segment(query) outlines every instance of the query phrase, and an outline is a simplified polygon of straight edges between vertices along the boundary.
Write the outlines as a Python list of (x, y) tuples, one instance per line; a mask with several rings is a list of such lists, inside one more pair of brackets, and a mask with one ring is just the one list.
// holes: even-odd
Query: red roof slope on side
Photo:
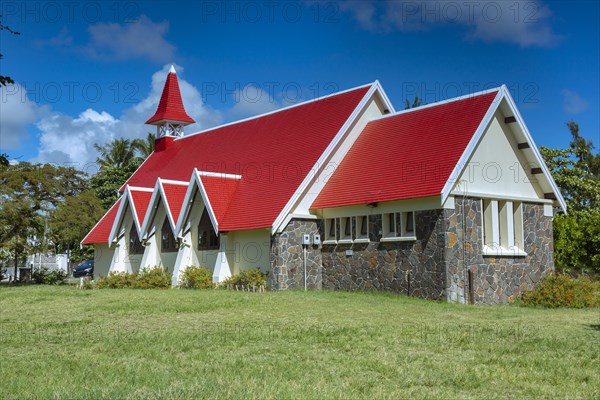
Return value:
[(491, 105), (497, 92), (497, 91), (408, 111), (369, 122), (361, 134), (310, 208), (324, 208), (439, 195), (457, 163)]
[(139, 225), (141, 225), (144, 219), (150, 200), (152, 196), (152, 192), (148, 191), (143, 191), (137, 190), (130, 188), (131, 196), (136, 212), (136, 217)]
[(156, 113), (145, 123), (148, 124), (152, 124), (164, 120), (191, 123), (195, 122), (186, 112), (182, 101), (176, 73), (170, 72), (167, 77)]
[[(226, 125), (175, 140), (163, 150), (152, 154), (127, 182), (130, 186), (152, 187), (158, 178), (187, 181), (195, 167), (200, 171), (235, 174), (242, 176), (231, 199), (223, 222), (219, 224), (219, 230), (237, 230), (270, 227), (296, 190), (368, 91), (371, 86), (365, 86), (261, 116)], [(217, 203), (218, 195), (209, 197), (209, 201)]]
[(162, 184), (166, 199), (162, 199), (167, 203), (167, 209), (171, 216), (175, 224), (176, 224), (181, 210), (186, 193), (187, 189), (187, 185), (173, 184), (163, 182)]
[(220, 229), (225, 220), (225, 216), (232, 199), (238, 187), (240, 180), (213, 176), (201, 176), (202, 183), (204, 187)]
[(80, 243), (84, 245), (100, 243), (107, 243), (120, 203), (122, 198), (119, 198), (115, 203), (92, 229)]

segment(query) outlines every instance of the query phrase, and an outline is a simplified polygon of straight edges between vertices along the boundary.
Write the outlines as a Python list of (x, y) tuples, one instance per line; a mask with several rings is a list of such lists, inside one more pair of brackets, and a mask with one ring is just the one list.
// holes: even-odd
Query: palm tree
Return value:
[(137, 139), (133, 140), (132, 145), (134, 150), (138, 152), (139, 157), (145, 159), (151, 155), (154, 150), (155, 138), (155, 134), (150, 132), (149, 132), (146, 139)]
[(127, 139), (116, 139), (106, 145), (102, 145), (94, 144), (94, 148), (101, 154), (97, 158), (97, 162), (102, 169), (113, 168), (121, 168), (126, 166), (136, 159), (135, 154), (135, 150), (131, 140)]

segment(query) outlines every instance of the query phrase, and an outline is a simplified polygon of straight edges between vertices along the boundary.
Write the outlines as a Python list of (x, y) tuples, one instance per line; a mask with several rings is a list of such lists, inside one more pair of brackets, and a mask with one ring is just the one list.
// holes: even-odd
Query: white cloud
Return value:
[(275, 110), (283, 106), (278, 102), (266, 91), (254, 85), (247, 85), (242, 89), (237, 91), (233, 94), (236, 101), (235, 105), (227, 113), (234, 119), (239, 119), (261, 114)]
[(365, 1), (352, 1), (340, 3), (341, 10), (352, 14), (362, 28), (373, 32), (410, 31), (428, 30), (437, 26), (460, 25), (470, 28), (465, 38), (490, 42), (504, 42), (517, 44), (522, 47), (539, 46), (550, 46), (560, 41), (561, 37), (553, 32), (550, 22), (553, 12), (540, 0), (496, 1), (486, 0), (474, 2), (451, 2), (435, 0), (409, 1), (386, 0), (377, 2)]
[(28, 136), (27, 129), (27, 125), (35, 122), (46, 109), (29, 100), (26, 89), (18, 83), (6, 86), (0, 86), (0, 148), (5, 149), (11, 149), (20, 148), (24, 139)]
[[(91, 173), (95, 172), (96, 167), (95, 162), (97, 153), (94, 147), (95, 143), (103, 145), (117, 138), (144, 138), (148, 132), (154, 132), (155, 128), (144, 124), (146, 120), (153, 115), (158, 104), (170, 64), (164, 66), (161, 70), (153, 74), (149, 96), (139, 103), (126, 110), (118, 118), (106, 112), (88, 109), (74, 117), (55, 112), (42, 118), (36, 124), (41, 133), (40, 140), (40, 148), (35, 161), (42, 162), (50, 162), (74, 165)], [(185, 128), (187, 133), (198, 131), (205, 128), (219, 124), (222, 120), (221, 113), (203, 104), (201, 93), (192, 85), (179, 76), (179, 83), (184, 104), (189, 115), (198, 122)], [(178, 74), (183, 73), (183, 68), (177, 67)]]
[(165, 37), (169, 29), (169, 21), (155, 22), (142, 14), (136, 21), (127, 21), (121, 24), (115, 23), (98, 23), (92, 24), (87, 28), (89, 35), (89, 41), (83, 45), (74, 44), (73, 38), (68, 28), (64, 26), (57, 35), (47, 40), (38, 41), (38, 45), (47, 45), (61, 48), (67, 51), (72, 51), (93, 59), (109, 61), (136, 59), (144, 59), (161, 63), (168, 62), (174, 58), (176, 51), (175, 46), (167, 41)]
[(563, 96), (563, 107), (565, 112), (569, 114), (576, 114), (581, 113), (587, 110), (590, 104), (584, 99), (574, 92), (565, 88), (561, 93)]

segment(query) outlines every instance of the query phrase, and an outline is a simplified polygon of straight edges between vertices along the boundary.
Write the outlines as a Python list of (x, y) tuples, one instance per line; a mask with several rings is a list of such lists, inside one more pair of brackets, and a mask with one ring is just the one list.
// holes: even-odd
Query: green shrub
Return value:
[(138, 275), (137, 284), (137, 288), (145, 289), (148, 288), (171, 288), (172, 274), (164, 269), (159, 267), (155, 267), (150, 269), (143, 269), (141, 273)]
[(66, 272), (61, 270), (55, 269), (50, 269), (46, 267), (42, 267), (33, 271), (32, 275), (32, 279), (34, 283), (38, 284), (59, 285), (64, 284), (68, 276)]
[(160, 267), (156, 267), (148, 269), (144, 268), (140, 273), (112, 272), (107, 276), (99, 279), (96, 285), (97, 288), (137, 288), (141, 289), (152, 288), (169, 288), (171, 285), (171, 273)]
[(209, 289), (214, 287), (212, 278), (212, 274), (207, 269), (203, 267), (193, 266), (189, 266), (184, 272), (180, 280), (180, 287), (185, 288), (190, 288)]
[(582, 276), (575, 278), (562, 274), (554, 274), (547, 276), (538, 283), (533, 290), (526, 291), (521, 295), (520, 302), (523, 305), (534, 305), (554, 308), (559, 307), (569, 307), (574, 308), (595, 307), (600, 306), (600, 282), (586, 276)]
[(232, 276), (221, 282), (220, 287), (225, 288), (235, 289), (236, 287), (240, 289), (244, 288), (248, 288), (258, 290), (261, 286), (266, 289), (267, 285), (267, 274), (262, 272), (258, 269), (250, 269), (248, 270), (244, 270), (239, 273)]

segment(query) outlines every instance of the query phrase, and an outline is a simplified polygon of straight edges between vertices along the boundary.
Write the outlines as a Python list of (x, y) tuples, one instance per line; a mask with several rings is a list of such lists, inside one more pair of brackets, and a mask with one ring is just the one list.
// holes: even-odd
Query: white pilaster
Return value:
[(220, 246), (213, 274), (213, 283), (219, 283), (228, 278), (231, 277), (231, 270), (227, 258), (227, 245), (228, 233), (220, 233)]
[(192, 263), (191, 230), (190, 229), (186, 235), (183, 238), (180, 246), (178, 252), (177, 258), (175, 263), (174, 270), (172, 278), (172, 286), (175, 287), (179, 284), (179, 279), (185, 271)]

